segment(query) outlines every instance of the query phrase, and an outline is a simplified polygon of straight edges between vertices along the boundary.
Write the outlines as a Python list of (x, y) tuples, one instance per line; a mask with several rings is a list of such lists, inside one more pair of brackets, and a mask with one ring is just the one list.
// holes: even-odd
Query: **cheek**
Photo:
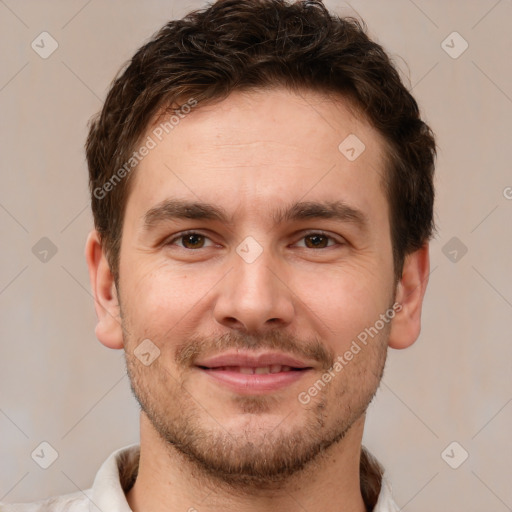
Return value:
[(379, 278), (385, 273), (373, 271), (369, 268), (351, 265), (345, 265), (334, 272), (332, 268), (323, 270), (318, 268), (315, 272), (305, 273), (296, 280), (292, 288), (304, 305), (304, 314), (317, 323), (317, 330), (324, 334), (326, 341), (330, 339), (333, 350), (338, 353), (344, 350), (359, 333), (369, 326), (374, 325), (380, 314), (384, 313), (389, 306), (390, 285)]
[(165, 261), (158, 262), (146, 261), (140, 261), (126, 261), (126, 268), (132, 269), (131, 273), (126, 273), (122, 282), (123, 308), (125, 315), (129, 320), (134, 331), (149, 337), (153, 336), (157, 340), (164, 338), (170, 332), (177, 334), (187, 322), (189, 316), (194, 317), (194, 311), (200, 311), (207, 303), (209, 290), (213, 288), (218, 280), (218, 274), (199, 268), (195, 271), (183, 268), (178, 264)]
[(121, 274), (121, 287), (124, 312), (136, 329), (141, 330), (146, 326), (153, 331), (158, 331), (161, 324), (172, 325), (174, 317), (179, 317), (183, 310), (187, 305), (185, 299), (187, 295), (183, 293), (188, 281), (186, 275), (182, 276), (174, 274), (171, 279), (171, 274), (162, 271), (162, 269), (143, 261), (126, 261), (125, 269), (131, 269)]

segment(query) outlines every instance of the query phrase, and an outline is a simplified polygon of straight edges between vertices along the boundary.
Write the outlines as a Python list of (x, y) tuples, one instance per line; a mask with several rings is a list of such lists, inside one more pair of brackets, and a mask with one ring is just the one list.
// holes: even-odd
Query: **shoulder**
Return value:
[(79, 492), (58, 496), (51, 497), (40, 501), (28, 503), (0, 503), (0, 512), (88, 512), (90, 500), (87, 494), (88, 490), (84, 492)]

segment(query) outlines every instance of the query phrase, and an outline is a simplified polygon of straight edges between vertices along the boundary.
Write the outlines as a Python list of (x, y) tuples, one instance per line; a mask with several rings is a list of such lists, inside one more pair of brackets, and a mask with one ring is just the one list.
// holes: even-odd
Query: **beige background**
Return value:
[[(431, 247), (432, 274), (424, 308), (422, 333), (417, 343), (407, 351), (390, 351), (385, 377), (368, 415), (365, 443), (386, 467), (398, 505), (408, 512), (512, 511), (511, 461), (512, 388), (511, 384), (512, 250), (512, 159), (511, 142), (512, 96), (512, 2), (508, 0), (453, 1), (397, 0), (383, 2), (354, 0), (351, 4), (333, 1), (325, 3), (339, 14), (359, 14), (366, 20), (371, 35), (385, 46), (401, 68), (439, 140), (436, 218), (440, 232)], [(138, 409), (129, 389), (121, 352), (108, 351), (94, 337), (95, 318), (83, 254), (84, 240), (91, 226), (83, 145), (89, 117), (98, 110), (116, 71), (149, 36), (170, 18), (181, 16), (191, 7), (203, 6), (203, 1), (26, 1), (0, 0), (0, 38), (1, 42), (0, 97), (1, 120), (0, 255), (0, 501), (27, 501), (89, 487), (100, 464), (114, 449), (138, 440)], [(53, 465), (43, 471), (30, 456), (42, 441), (48, 441), (60, 455)], [(41, 31), (48, 31), (60, 46), (48, 59), (42, 59), (30, 46)], [(449, 56), (440, 44), (455, 30), (470, 44), (456, 60)], [(44, 264), (31, 250), (42, 237), (50, 238), (58, 252)], [(448, 453), (456, 463), (464, 448), (470, 456), (458, 469), (452, 469), (440, 455), (453, 440), (461, 445)], [(451, 38), (448, 44), (458, 50), (462, 41)], [(455, 236), (460, 248), (445, 245)]]

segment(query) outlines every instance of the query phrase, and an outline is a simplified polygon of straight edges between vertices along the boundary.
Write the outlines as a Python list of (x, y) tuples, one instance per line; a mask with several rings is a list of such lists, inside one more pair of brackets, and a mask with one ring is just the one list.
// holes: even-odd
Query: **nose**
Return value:
[(231, 264), (231, 269), (225, 277), (219, 284), (218, 295), (214, 308), (214, 317), (219, 324), (234, 329), (241, 330), (248, 333), (261, 333), (271, 329), (287, 327), (292, 321), (295, 313), (293, 300), (293, 293), (288, 286), (284, 268), (271, 256), (270, 251), (264, 250), (260, 256), (253, 262), (247, 262), (237, 253), (233, 253)]

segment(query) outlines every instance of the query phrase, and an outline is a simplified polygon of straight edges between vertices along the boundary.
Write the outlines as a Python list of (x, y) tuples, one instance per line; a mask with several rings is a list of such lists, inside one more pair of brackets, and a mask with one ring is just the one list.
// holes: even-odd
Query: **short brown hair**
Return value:
[(284, 86), (292, 90), (308, 89), (338, 94), (350, 100), (365, 117), (383, 136), (387, 144), (387, 167), (383, 182), (389, 205), (395, 279), (400, 279), (405, 256), (417, 249), (430, 239), (435, 229), (433, 214), (434, 191), (433, 178), (436, 149), (433, 133), (420, 117), (417, 103), (404, 85), (385, 51), (367, 36), (364, 22), (330, 14), (320, 0), (300, 0), (290, 4), (285, 0), (220, 0), (204, 9), (191, 12), (182, 19), (170, 21), (140, 49), (114, 79), (101, 112), (92, 120), (86, 146), (94, 220), (112, 271), (117, 280), (123, 218), (132, 175), (126, 172), (126, 163), (155, 117), (192, 99), (199, 104), (225, 99), (233, 91)]

